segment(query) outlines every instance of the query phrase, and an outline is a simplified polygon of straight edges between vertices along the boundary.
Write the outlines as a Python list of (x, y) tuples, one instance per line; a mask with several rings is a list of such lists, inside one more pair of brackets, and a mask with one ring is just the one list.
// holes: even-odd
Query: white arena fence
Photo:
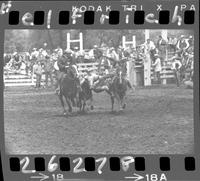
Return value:
[[(9, 87), (20, 86), (34, 86), (36, 82), (36, 78), (35, 75), (26, 75), (24, 71), (24, 73), (22, 72), (15, 73), (13, 72), (5, 72), (4, 75), (4, 80), (5, 86)], [(84, 71), (89, 70), (96, 70), (98, 65), (98, 63), (79, 63), (81, 64), (76, 64), (78, 65), (78, 69), (81, 74), (83, 74)], [(161, 75), (161, 79), (169, 79), (174, 78), (173, 72), (170, 67), (171, 66), (165, 66), (163, 67), (162, 68)], [(137, 71), (137, 69), (142, 69), (142, 65), (138, 65), (133, 68), (132, 71)], [(44, 84), (45, 79), (45, 75), (42, 75), (42, 84)], [(151, 79), (153, 79), (153, 68), (151, 71)]]
[[(36, 76), (34, 75), (28, 75), (23, 71), (13, 72), (15, 71), (5, 71), (4, 74), (4, 82), (6, 87), (21, 86), (34, 86), (36, 83)], [(89, 70), (96, 70), (97, 68), (98, 63), (83, 63), (79, 64), (76, 65), (78, 65), (78, 69), (81, 75), (84, 71)], [(43, 74), (42, 76), (41, 83), (44, 84), (45, 79), (45, 75)]]

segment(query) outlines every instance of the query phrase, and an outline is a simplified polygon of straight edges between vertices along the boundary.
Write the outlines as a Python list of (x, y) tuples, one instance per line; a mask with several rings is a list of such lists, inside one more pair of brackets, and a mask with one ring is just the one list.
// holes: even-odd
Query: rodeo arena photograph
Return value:
[(194, 32), (190, 30), (152, 29), (128, 30), (45, 30), (11, 29), (13, 30), (5, 30), (4, 45), (4, 122), (6, 153), (11, 154), (112, 154), (190, 154), (194, 152), (193, 80), (194, 68)]

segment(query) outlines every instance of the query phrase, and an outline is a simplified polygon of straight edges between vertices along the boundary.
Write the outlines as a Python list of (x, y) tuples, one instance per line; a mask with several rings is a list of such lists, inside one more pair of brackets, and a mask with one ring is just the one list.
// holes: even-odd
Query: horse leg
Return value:
[(126, 103), (123, 103), (122, 108), (125, 109), (126, 107)]
[(82, 108), (82, 112), (85, 113), (85, 111), (86, 101), (84, 101), (83, 104)]
[(83, 105), (82, 100), (79, 100), (79, 112), (81, 112), (83, 108)]
[(67, 97), (66, 100), (66, 101), (68, 105), (68, 112), (71, 113), (72, 113), (72, 106), (70, 101)]
[(118, 104), (118, 110), (120, 111), (124, 110), (122, 108), (122, 102), (119, 96), (119, 95), (114, 96), (116, 97)]
[(61, 93), (59, 96), (59, 100), (60, 99), (63, 110), (63, 114), (66, 115), (67, 112), (64, 105), (63, 96)]
[(115, 111), (114, 110), (114, 96), (111, 95), (111, 112)]
[(125, 109), (126, 108), (126, 104), (124, 100), (125, 100), (124, 96), (122, 99), (121, 97), (121, 111)]
[(114, 96), (110, 91), (106, 90), (106, 92), (110, 95), (111, 101), (111, 112), (115, 111), (114, 110)]
[(93, 96), (91, 96), (91, 98), (89, 100), (88, 106), (89, 105), (91, 110), (94, 110), (94, 104), (93, 106), (94, 99), (93, 101)]

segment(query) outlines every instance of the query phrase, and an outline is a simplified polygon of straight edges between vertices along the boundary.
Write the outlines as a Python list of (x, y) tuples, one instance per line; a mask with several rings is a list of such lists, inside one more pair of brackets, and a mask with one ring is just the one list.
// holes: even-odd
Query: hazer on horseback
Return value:
[(57, 89), (60, 100), (64, 110), (64, 114), (66, 114), (66, 111), (64, 105), (63, 96), (64, 96), (69, 108), (69, 113), (73, 112), (72, 111), (72, 104), (73, 106), (73, 107), (78, 106), (79, 100), (79, 94), (81, 90), (80, 82), (78, 76), (79, 75), (77, 67), (71, 54), (71, 50), (66, 50), (63, 54), (63, 56), (58, 60), (57, 64), (59, 68), (60, 72), (58, 79), (58, 87)]

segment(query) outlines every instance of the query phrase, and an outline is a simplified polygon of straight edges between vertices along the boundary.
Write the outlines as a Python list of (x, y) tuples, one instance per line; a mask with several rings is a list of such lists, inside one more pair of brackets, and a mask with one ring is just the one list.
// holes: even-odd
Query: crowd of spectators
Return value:
[[(194, 36), (183, 36), (177, 38), (176, 36), (165, 39), (161, 36), (158, 37), (157, 41), (155, 41), (148, 39), (144, 44), (138, 45), (135, 47), (130, 46), (124, 49), (122, 46), (114, 47), (110, 47), (103, 43), (101, 46), (94, 45), (93, 49), (79, 51), (79, 47), (75, 47), (71, 50), (71, 54), (75, 63), (87, 63), (99, 61), (102, 57), (106, 57), (115, 61), (119, 61), (123, 59), (123, 57), (129, 57), (129, 59), (133, 61), (135, 65), (142, 66), (146, 56), (148, 54), (150, 55), (151, 63), (155, 73), (155, 78), (160, 82), (160, 73), (162, 69), (164, 62), (171, 64), (173, 69), (173, 62), (180, 60), (180, 64), (184, 64), (183, 60), (184, 60), (193, 54), (193, 48)], [(4, 53), (4, 66), (5, 74), (11, 71), (17, 73), (23, 73), (29, 76), (36, 74), (39, 80), (36, 82), (41, 82), (41, 78), (44, 73), (45, 77), (45, 84), (46, 86), (54, 84), (54, 72), (58, 71), (58, 67), (56, 63), (59, 58), (62, 57), (64, 51), (59, 45), (56, 49), (52, 50), (49, 49), (47, 43), (44, 43), (42, 48), (34, 48), (29, 52), (24, 52)], [(193, 61), (191, 64), (191, 69), (193, 69)], [(170, 56), (166, 54), (170, 52)]]

